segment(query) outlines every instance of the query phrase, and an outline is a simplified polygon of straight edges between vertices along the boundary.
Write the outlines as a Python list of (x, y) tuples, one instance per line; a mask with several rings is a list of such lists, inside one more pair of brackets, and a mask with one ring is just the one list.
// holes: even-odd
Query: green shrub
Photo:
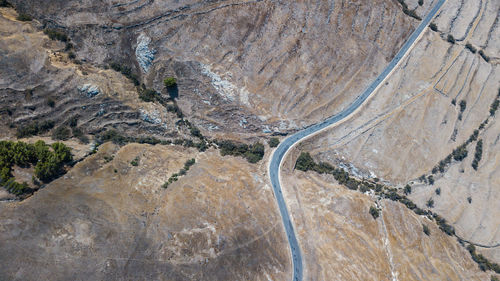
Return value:
[(274, 137), (272, 138), (270, 138), (269, 142), (268, 142), (271, 148), (272, 147), (276, 147), (278, 146), (280, 142), (278, 138)]
[(164, 79), (164, 83), (165, 87), (169, 88), (170, 87), (175, 87), (177, 84), (176, 78), (174, 77), (168, 77)]
[(422, 225), (423, 227), (423, 231), (428, 237), (430, 234), (430, 230), (428, 226), (424, 224)]
[(492, 275), (491, 277), (491, 281), (500, 281), (500, 279), (496, 276)]
[(378, 218), (380, 214), (380, 210), (377, 208), (373, 206), (370, 206), (369, 212), (375, 220), (376, 219)]
[(466, 46), (466, 48), (474, 54), (478, 51), (477, 50), (474, 46), (471, 45), (473, 44), (468, 43), (464, 46)]
[(316, 165), (313, 159), (309, 153), (307, 152), (301, 152), (301, 153), (297, 159), (296, 163), (295, 168), (302, 171), (306, 171), (314, 169), (315, 165)]
[(476, 145), (475, 153), (474, 158), (472, 164), (471, 164), (474, 170), (477, 170), (479, 162), (480, 161), (482, 157), (482, 153), (483, 141), (481, 140), (479, 140)]
[(466, 102), (465, 100), (461, 100), (459, 103), (460, 108), (460, 112), (464, 112), (466, 108)]
[(434, 179), (432, 175), (431, 175), (427, 177), (427, 182), (431, 185), (435, 184), (434, 183)]
[(436, 188), (435, 191), (436, 195), (438, 195), (438, 197), (441, 193), (441, 189), (440, 188)]
[(432, 31), (437, 32), (438, 30), (438, 28), (436, 24), (434, 23), (430, 23), (430, 25), (429, 26)]
[(138, 166), (139, 162), (139, 157), (135, 157), (131, 162), (131, 165), (134, 166)]
[(418, 0), (418, 4), (419, 6), (423, 6), (424, 2), (424, 0)]
[(72, 133), (75, 138), (76, 138), (81, 142), (85, 144), (87, 144), (89, 141), (88, 137), (87, 137), (81, 129), (76, 127), (73, 127), (72, 129)]
[(482, 58), (487, 62), (491, 61), (490, 60), (490, 57), (485, 54), (483, 50), (479, 50), (479, 53)]
[(434, 206), (434, 201), (431, 197), (426, 203), (426, 206), (430, 208), (433, 208)]
[(470, 205), (472, 201), (472, 198), (469, 196), (468, 198), (467, 196), (467, 200)]
[(452, 44), (455, 44), (455, 40), (453, 36), (450, 34), (448, 34), (447, 39), (448, 42)]
[(28, 137), (45, 133), (47, 132), (54, 127), (54, 121), (48, 120), (40, 122), (36, 121), (35, 121), (25, 126), (18, 127), (17, 129), (16, 136), (17, 138)]
[(500, 100), (498, 99), (496, 99), (491, 105), (489, 110), (490, 116), (494, 116), (500, 104)]
[(264, 155), (264, 145), (260, 143), (256, 143), (252, 145), (241, 144), (237, 143), (227, 140), (219, 141), (217, 143), (218, 147), (219, 145), (221, 156), (229, 155), (236, 156), (241, 156), (245, 157), (248, 162), (252, 163), (256, 163), (262, 159)]
[(468, 153), (468, 152), (465, 145), (462, 145), (457, 148), (453, 150), (452, 154), (454, 159), (457, 161), (461, 161), (467, 157)]
[(409, 195), (407, 194), (411, 194), (412, 190), (411, 186), (408, 184), (404, 187), (404, 194)]

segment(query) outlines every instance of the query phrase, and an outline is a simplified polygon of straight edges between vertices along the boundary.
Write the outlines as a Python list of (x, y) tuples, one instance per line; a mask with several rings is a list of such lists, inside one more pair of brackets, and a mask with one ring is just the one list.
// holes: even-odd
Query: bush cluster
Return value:
[(194, 165), (196, 161), (195, 160), (194, 158), (191, 159), (186, 161), (183, 168), (179, 170), (179, 172), (178, 173), (174, 173), (168, 180), (168, 181), (163, 184), (162, 187), (164, 188), (168, 188), (169, 185), (173, 182), (177, 181), (179, 176), (181, 176), (185, 175), (190, 168), (190, 167)]
[(6, 186), (9, 191), (19, 195), (32, 191), (26, 184), (15, 183), (11, 173), (12, 168), (15, 164), (20, 167), (28, 167), (35, 164), (35, 176), (42, 181), (47, 182), (55, 178), (64, 173), (63, 165), (68, 164), (72, 161), (71, 149), (61, 143), (55, 143), (50, 146), (41, 140), (33, 144), (29, 144), (22, 142), (0, 141), (0, 181), (2, 185)]
[(490, 57), (485, 54), (483, 50), (479, 50), (479, 55), (487, 62), (491, 61), (490, 60)]
[(139, 98), (144, 101), (147, 102), (153, 102), (157, 100), (160, 96), (160, 94), (154, 90), (150, 89), (141, 89), (139, 92)]
[(377, 208), (373, 206), (370, 206), (369, 211), (369, 212), (375, 220), (376, 219), (378, 218), (380, 214), (380, 210)]
[(447, 41), (452, 44), (455, 44), (455, 38), (450, 34), (448, 34), (447, 37)]
[(169, 88), (171, 87), (175, 87), (177, 84), (176, 78), (174, 77), (168, 77), (164, 79), (164, 83), (165, 87)]
[[(390, 200), (399, 202), (403, 204), (417, 215), (424, 215), (434, 219), (442, 231), (449, 235), (454, 235), (455, 231), (453, 227), (447, 223), (445, 219), (429, 210), (423, 210), (419, 208), (409, 199), (406, 196), (398, 194), (397, 189), (388, 187), (381, 184), (358, 180), (350, 176), (349, 173), (342, 169), (336, 168), (327, 163), (323, 162), (319, 164), (315, 163), (310, 154), (303, 151), (297, 160), (295, 167), (303, 171), (313, 170), (321, 174), (326, 173), (332, 174), (338, 182), (351, 189), (357, 189), (358, 186), (361, 191), (369, 189), (374, 190), (378, 194)], [(434, 202), (431, 197), (427, 204), (433, 206)], [(432, 175), (430, 177), (433, 183)]]
[(44, 29), (44, 34), (45, 34), (52, 40), (57, 40), (65, 43), (69, 41), (69, 37), (63, 32), (56, 29), (52, 29), (48, 28), (49, 29)]
[(483, 141), (481, 140), (479, 140), (476, 145), (474, 158), (472, 164), (471, 164), (474, 170), (477, 170), (479, 162), (480, 161), (482, 157), (482, 153)]
[(490, 114), (490, 116), (494, 116), (500, 104), (500, 101), (497, 97), (497, 100), (496, 98), (492, 104), (491, 104), (489, 112)]
[(257, 163), (263, 158), (265, 150), (264, 145), (258, 142), (252, 145), (249, 145), (241, 143), (236, 143), (229, 140), (220, 140), (216, 142), (220, 149), (220, 152), (222, 156), (228, 155), (244, 157), (248, 162), (253, 163)]
[(464, 46), (466, 46), (466, 48), (474, 54), (478, 51), (477, 50), (472, 44), (468, 43)]
[(269, 143), (268, 141), (270, 147), (276, 147), (278, 146), (280, 142), (278, 138), (274, 137), (272, 137), (271, 139), (270, 137)]
[(436, 24), (434, 23), (430, 23), (430, 25), (429, 26), (432, 31), (437, 32), (438, 30), (438, 28)]
[(54, 126), (55, 122), (51, 120), (47, 120), (41, 122), (35, 121), (25, 126), (21, 126), (17, 128), (16, 137), (19, 138), (28, 137), (45, 133), (52, 129)]
[(423, 229), (423, 231), (428, 237), (430, 234), (430, 230), (428, 226), (424, 224), (422, 225)]
[(475, 248), (475, 246), (471, 244), (467, 245), (467, 249), (471, 255), (472, 259), (477, 263), (479, 267), (482, 271), (491, 270), (497, 273), (500, 273), (500, 266), (496, 263), (491, 262), (481, 254), (476, 253)]

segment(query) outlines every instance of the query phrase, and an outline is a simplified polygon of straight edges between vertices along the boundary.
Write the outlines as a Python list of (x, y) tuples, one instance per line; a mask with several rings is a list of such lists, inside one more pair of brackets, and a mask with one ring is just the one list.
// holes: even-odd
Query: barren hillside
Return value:
[[(449, 0), (391, 75), (351, 117), (291, 148), (276, 170), (282, 172), (279, 193), (270, 177), (274, 147), (291, 134), (344, 110), (389, 63), (436, 1), (427, 0), (315, 1), (229, 0), (198, 1), (192, 0), (46, 0), (0, 0), (0, 280), (291, 280), (294, 275), (294, 249), (276, 195), (283, 193), (301, 253), (305, 280), (493, 280), (494, 271), (481, 270), (465, 247), (470, 244), (492, 262), (500, 263), (500, 153), (500, 111), (493, 112), (500, 102), (500, 1)], [(300, 152), (310, 152), (310, 163), (341, 173), (347, 178), (343, 183), (332, 173), (296, 168)], [(377, 188), (391, 189), (393, 199)], [(357, 187), (358, 182), (366, 183), (367, 191)]]

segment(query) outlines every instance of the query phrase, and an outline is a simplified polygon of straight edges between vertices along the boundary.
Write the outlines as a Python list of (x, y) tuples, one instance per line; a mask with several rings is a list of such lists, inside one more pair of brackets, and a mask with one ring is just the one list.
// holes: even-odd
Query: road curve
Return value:
[(268, 168), (272, 186), (282, 219), (292, 255), (293, 271), (293, 281), (301, 281), (303, 278), (303, 267), (301, 251), (296, 236), (282, 192), (280, 181), (280, 170), (281, 164), (287, 153), (294, 145), (328, 127), (338, 123), (339, 121), (343, 120), (357, 110), (390, 74), (409, 51), (414, 44), (421, 35), (427, 26), (440, 9), (446, 0), (438, 0), (426, 17), (422, 21), (396, 55), (387, 66), (364, 91), (361, 95), (356, 98), (354, 102), (341, 112), (328, 118), (321, 122), (308, 127), (286, 138), (274, 151)]

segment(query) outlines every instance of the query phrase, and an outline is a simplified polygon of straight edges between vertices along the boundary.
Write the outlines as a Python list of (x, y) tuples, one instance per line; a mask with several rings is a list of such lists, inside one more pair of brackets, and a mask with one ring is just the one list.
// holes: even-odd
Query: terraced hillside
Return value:
[[(33, 1), (11, 1), (28, 13), (35, 15), (44, 26), (58, 28), (67, 32), (74, 41), (78, 57), (97, 66), (116, 61), (131, 67), (148, 87), (161, 91), (163, 76), (175, 74), (180, 80), (180, 107), (198, 125), (213, 134), (232, 132), (246, 133), (283, 132), (310, 124), (332, 114), (353, 100), (355, 96), (397, 51), (418, 21), (404, 14), (396, 1), (379, 0), (374, 2), (354, 1), (301, 1), (297, 2), (251, 1), (140, 1), (49, 1), (45, 6)], [(432, 2), (428, 0), (422, 8), (415, 2), (418, 14), (424, 14)], [(201, 86), (195, 81), (202, 81), (212, 87)]]
[[(490, 108), (499, 95), (500, 81), (499, 57), (500, 47), (498, 41), (500, 30), (498, 25), (500, 5), (497, 1), (449, 1), (435, 21), (436, 31), (429, 29), (420, 42), (405, 60), (400, 67), (367, 105), (349, 121), (319, 135), (303, 149), (312, 150), (318, 159), (342, 165), (358, 176), (370, 178), (377, 177), (395, 186), (402, 187), (407, 183), (413, 184), (413, 192), (410, 196), (420, 207), (427, 208), (427, 202), (432, 198), (434, 202), (433, 210), (445, 217), (456, 229), (458, 236), (479, 245), (495, 247), (478, 247), (478, 250), (496, 262), (500, 261), (498, 244), (500, 240), (498, 224), (498, 197), (500, 193), (498, 150), (498, 113), (491, 115)], [(460, 159), (458, 150), (447, 160), (447, 156), (473, 136), (476, 129), (478, 134), (465, 148), (468, 152), (464, 160)], [(480, 161), (475, 170), (473, 164), (477, 144), (480, 139), (483, 143)], [(433, 183), (427, 179), (432, 175)], [(487, 124), (480, 125), (488, 118)]]

